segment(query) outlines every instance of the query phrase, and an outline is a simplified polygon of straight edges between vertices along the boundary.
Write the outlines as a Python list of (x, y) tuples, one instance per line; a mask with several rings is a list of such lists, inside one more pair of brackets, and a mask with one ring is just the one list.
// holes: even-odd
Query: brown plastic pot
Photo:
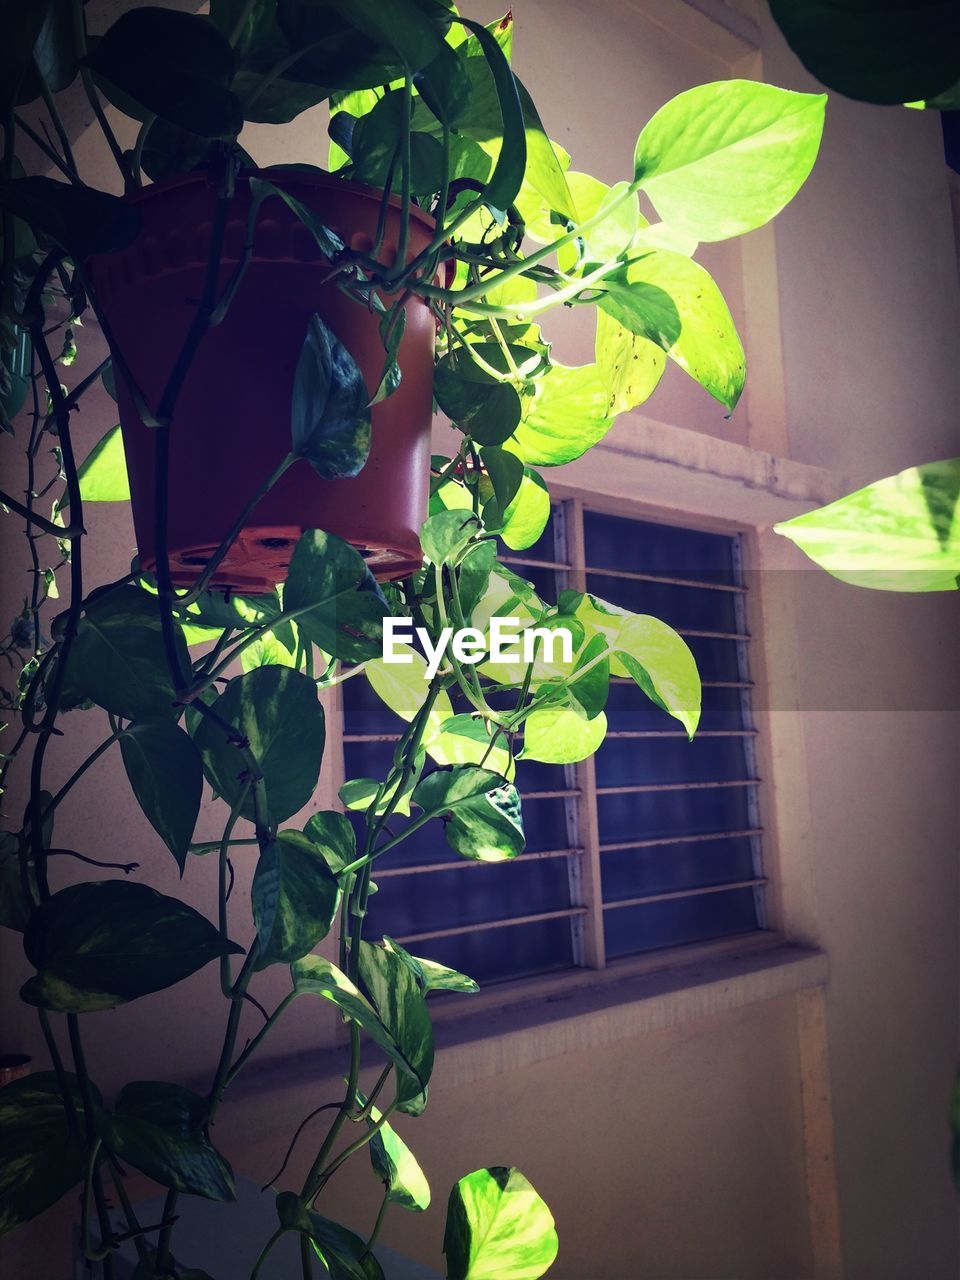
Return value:
[[(280, 199), (272, 196), (260, 208), (253, 256), (224, 321), (204, 336), (178, 399), (171, 428), (169, 544), (173, 584), (190, 586), (254, 492), (289, 452), (291, 404), (294, 373), (310, 318), (317, 313), (354, 356), (372, 393), (385, 362), (377, 317), (324, 279), (330, 268), (311, 234)], [(361, 550), (374, 574), (383, 580), (406, 576), (422, 563), (417, 531), (427, 513), (435, 321), (425, 302), (411, 297), (398, 356), (402, 377), (396, 392), (372, 410), (372, 443), (368, 461), (357, 477), (326, 482), (304, 461), (298, 461), (257, 505), (210, 585), (250, 594), (267, 591), (283, 579), (295, 543), (304, 529), (319, 528), (345, 539)], [(150, 186), (130, 197), (142, 216), (142, 231), (130, 249), (91, 260), (90, 273), (106, 322), (148, 404), (155, 408), (179, 353), (202, 292), (216, 192), (205, 175), (190, 175)], [(258, 175), (281, 184), (354, 249), (371, 248), (382, 198), (376, 190), (310, 172), (272, 170)], [(115, 380), (141, 567), (154, 568), (154, 432), (143, 425), (121, 375)], [(242, 176), (230, 208), (220, 272), (221, 289), (230, 278), (243, 251), (250, 200), (249, 182)], [(428, 245), (435, 224), (415, 209), (410, 228), (410, 258)], [(381, 262), (395, 261), (400, 218), (395, 204), (389, 208)]]

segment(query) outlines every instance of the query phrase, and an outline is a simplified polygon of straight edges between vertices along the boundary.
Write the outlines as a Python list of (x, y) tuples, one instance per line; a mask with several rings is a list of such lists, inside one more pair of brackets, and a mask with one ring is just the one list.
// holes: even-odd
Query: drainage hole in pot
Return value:
[(268, 537), (257, 540), (257, 545), (269, 549), (281, 549), (289, 546), (293, 543), (291, 539), (282, 537)]

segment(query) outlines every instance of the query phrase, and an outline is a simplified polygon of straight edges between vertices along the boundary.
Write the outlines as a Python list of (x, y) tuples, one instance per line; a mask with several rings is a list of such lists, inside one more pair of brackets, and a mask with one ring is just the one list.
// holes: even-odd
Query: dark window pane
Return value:
[(611, 902), (727, 882), (735, 882), (755, 878), (751, 843), (748, 837), (715, 841), (674, 845), (643, 849), (612, 851), (602, 855), (601, 866), (604, 901)]
[(748, 805), (748, 787), (616, 795), (601, 795), (598, 799), (600, 845), (616, 842), (750, 829), (752, 825)]
[(583, 512), (587, 565), (591, 567), (617, 569), (735, 585), (733, 541), (730, 537), (594, 512)]
[(757, 928), (756, 908), (752, 889), (740, 889), (683, 899), (673, 899), (662, 903), (607, 910), (604, 914), (607, 957), (612, 958), (749, 931)]
[(571, 967), (573, 963), (570, 921), (562, 918), (530, 924), (489, 929), (449, 938), (426, 940), (411, 947), (415, 953), (464, 972), (482, 984), (526, 976), (554, 969)]

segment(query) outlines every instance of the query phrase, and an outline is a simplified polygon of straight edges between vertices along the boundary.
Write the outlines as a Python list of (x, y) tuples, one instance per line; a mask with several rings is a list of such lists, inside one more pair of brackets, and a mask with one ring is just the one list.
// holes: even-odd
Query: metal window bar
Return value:
[[(751, 685), (748, 644), (742, 643), (737, 645), (737, 655), (738, 673), (745, 686), (740, 690), (740, 705), (743, 725), (747, 728), (754, 730), (754, 734), (744, 739), (744, 751), (747, 770), (754, 776), (758, 771), (758, 764), (752, 704), (749, 694)], [(767, 909), (765, 889), (763, 881), (754, 888), (754, 898), (758, 929), (767, 928)], [(747, 794), (748, 817), (752, 827), (759, 829), (761, 825), (759, 790), (750, 789)], [(751, 858), (755, 877), (761, 877), (763, 869), (761, 840), (758, 834), (750, 837)], [(732, 551), (735, 577), (739, 583), (743, 583), (743, 550), (741, 536), (733, 538)], [(739, 596), (734, 602), (737, 630), (747, 631), (746, 607), (744, 596)]]

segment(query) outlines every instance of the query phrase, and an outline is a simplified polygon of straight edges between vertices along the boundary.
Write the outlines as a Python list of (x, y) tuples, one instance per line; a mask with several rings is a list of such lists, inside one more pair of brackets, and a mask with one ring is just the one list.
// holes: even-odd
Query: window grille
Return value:
[[(457, 858), (434, 823), (414, 833), (375, 868), (374, 879), (383, 889), (370, 900), (369, 937), (387, 933), (411, 949), (487, 982), (580, 966), (599, 968), (616, 958), (763, 929), (765, 918), (753, 716), (739, 538), (582, 509), (576, 502), (555, 505), (550, 522), (538, 544), (520, 554), (502, 549), (502, 559), (552, 601), (564, 586), (586, 591), (634, 612), (652, 614), (679, 630), (693, 650), (703, 682), (703, 715), (692, 744), (679, 724), (657, 708), (630, 679), (613, 678), (607, 706), (608, 736), (594, 758), (571, 767), (519, 761), (516, 782), (522, 796), (527, 848), (514, 862), (487, 864)], [(384, 776), (402, 725), (361, 677), (342, 685), (345, 776)]]

